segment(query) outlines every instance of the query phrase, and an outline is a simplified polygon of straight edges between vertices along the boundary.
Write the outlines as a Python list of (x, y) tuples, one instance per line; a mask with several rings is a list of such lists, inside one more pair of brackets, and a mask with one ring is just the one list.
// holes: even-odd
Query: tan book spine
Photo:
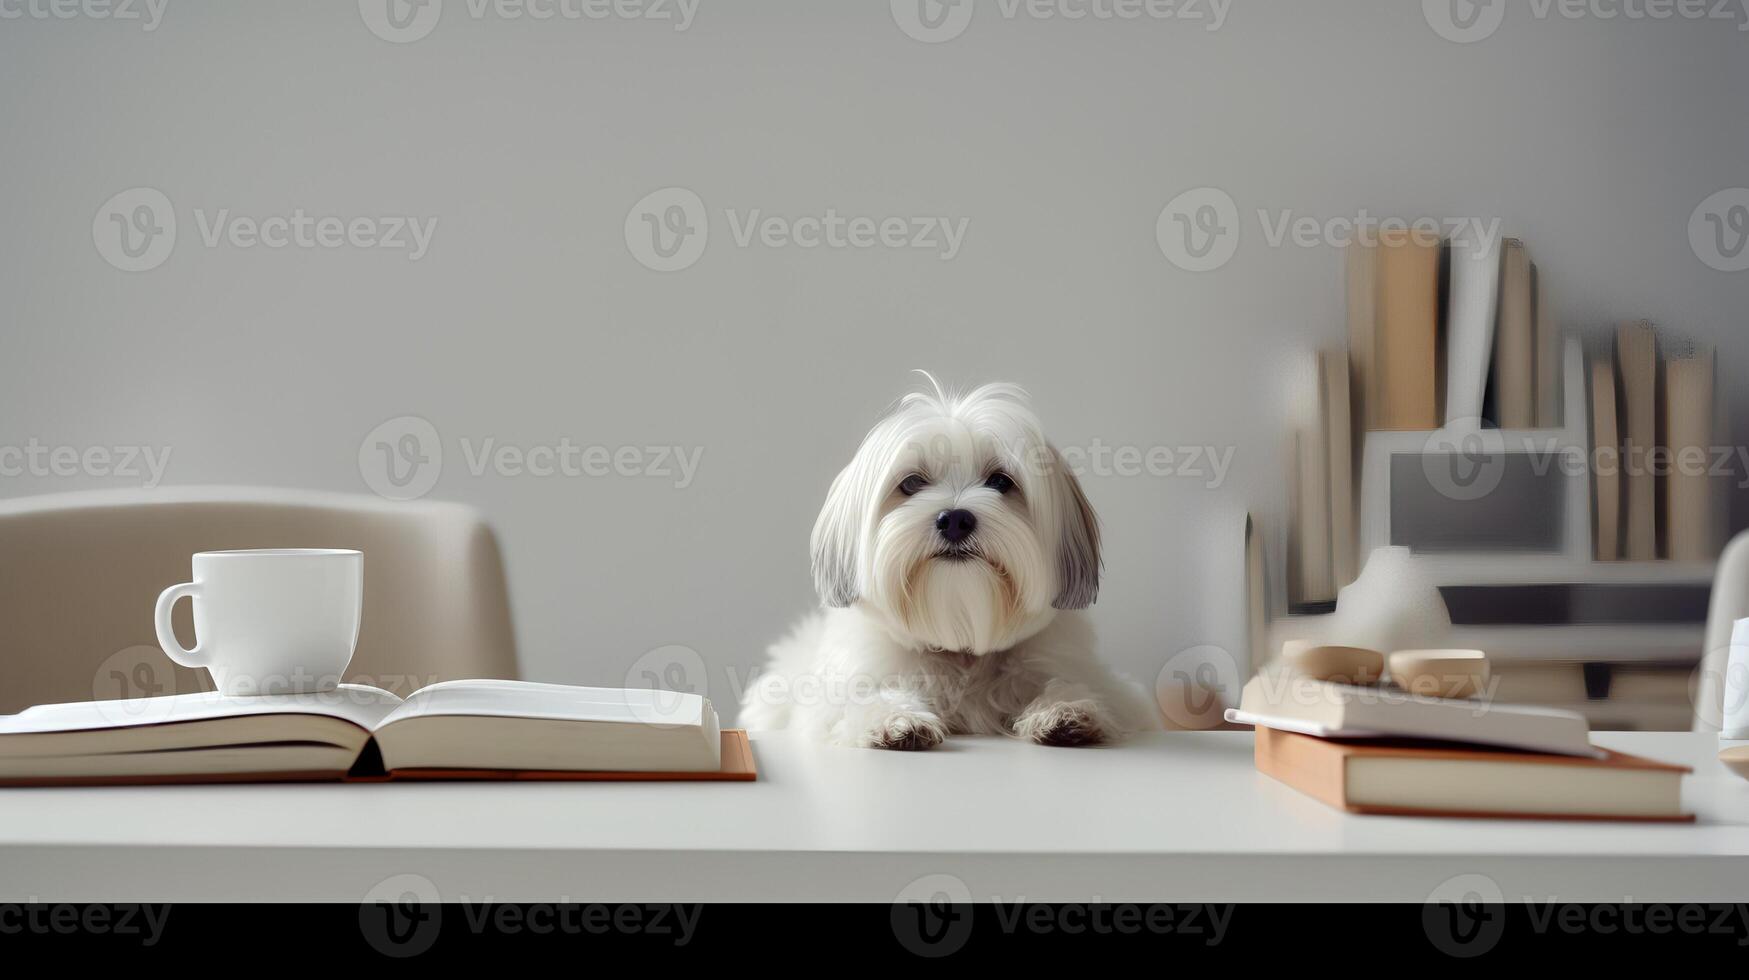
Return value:
[(1319, 381), (1323, 406), (1321, 424), (1327, 455), (1330, 548), (1333, 579), (1332, 594), (1356, 578), (1356, 514), (1354, 496), (1354, 472), (1350, 410), (1350, 380), (1346, 358), (1339, 352), (1324, 351), (1319, 353)]
[(1412, 230), (1380, 232), (1378, 246), (1375, 374), (1378, 405), (1371, 418), (1371, 428), (1386, 430), (1430, 430), (1440, 427), (1438, 347), (1441, 241), (1436, 237)]
[(1657, 557), (1656, 482), (1652, 469), (1652, 451), (1656, 444), (1657, 364), (1655, 331), (1648, 322), (1621, 324), (1616, 333), (1616, 355), (1618, 420), (1622, 437), (1621, 461), (1623, 509), (1622, 557), (1628, 560), (1652, 560)]
[(1295, 598), (1301, 602), (1327, 602), (1335, 597), (1330, 545), (1329, 477), (1325, 441), (1317, 431), (1299, 430), (1295, 435), (1296, 505), (1293, 526), (1298, 589)]
[(1709, 475), (1712, 460), (1714, 363), (1710, 350), (1692, 357), (1670, 360), (1664, 364), (1662, 429), (1664, 434), (1660, 441), (1666, 452), (1659, 514), (1666, 557), (1675, 561), (1705, 562), (1716, 557), (1718, 536), (1713, 524), (1715, 510), (1713, 481)]
[(1536, 409), (1536, 427), (1541, 428), (1559, 428), (1562, 424), (1562, 360), (1559, 327), (1550, 303), (1550, 294), (1546, 274), (1533, 263), (1532, 272), (1533, 322), (1536, 341), (1536, 376), (1535, 387)]
[(1348, 246), (1346, 257), (1346, 294), (1348, 330), (1349, 369), (1351, 389), (1351, 417), (1362, 432), (1375, 427), (1373, 421), (1378, 404), (1375, 374), (1373, 368), (1376, 352), (1377, 246), (1355, 241)]
[(1536, 426), (1536, 405), (1534, 391), (1536, 369), (1532, 280), (1532, 268), (1523, 241), (1508, 238), (1503, 244), (1499, 309), (1492, 374), (1497, 424), (1504, 429), (1526, 429)]
[(1621, 443), (1616, 415), (1617, 405), (1613, 356), (1607, 350), (1592, 353), (1589, 363), (1591, 407), (1591, 428), (1592, 519), (1595, 559), (1601, 561), (1616, 561), (1622, 557), (1620, 536), (1622, 519), (1620, 455)]

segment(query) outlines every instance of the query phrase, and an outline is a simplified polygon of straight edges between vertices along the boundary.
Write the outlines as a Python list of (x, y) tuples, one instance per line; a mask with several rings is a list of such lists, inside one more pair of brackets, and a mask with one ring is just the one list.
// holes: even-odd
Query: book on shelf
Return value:
[(1715, 397), (1714, 357), (1712, 350), (1687, 345), (1660, 364), (1662, 375), (1658, 444), (1665, 450), (1664, 474), (1659, 477), (1659, 523), (1662, 553), (1669, 560), (1703, 562), (1715, 559), (1721, 532), (1715, 524), (1717, 513), (1714, 482), (1709, 475), (1713, 464)]
[(1290, 552), (1290, 599), (1297, 605), (1334, 601), (1337, 591), (1357, 575), (1357, 544), (1349, 362), (1344, 352), (1328, 350), (1317, 353), (1312, 391), (1303, 405), (1302, 418), (1293, 435), (1292, 458)]
[(1621, 541), (1622, 509), (1622, 473), (1611, 457), (1619, 456), (1621, 441), (1617, 418), (1617, 401), (1613, 355), (1607, 347), (1593, 344), (1587, 355), (1588, 387), (1590, 410), (1590, 460), (1593, 548), (1594, 558), (1599, 561), (1615, 561), (1624, 556)]
[(1551, 306), (1548, 278), (1543, 269), (1532, 264), (1533, 333), (1535, 340), (1535, 426), (1544, 429), (1554, 429), (1563, 425), (1561, 331)]
[(1332, 599), (1336, 591), (1353, 581), (1358, 572), (1356, 551), (1357, 545), (1354, 461), (1350, 409), (1350, 380), (1346, 356), (1337, 351), (1321, 351), (1318, 356), (1318, 374), (1320, 405), (1320, 429), (1326, 453), (1325, 469), (1328, 485), (1330, 558), (1332, 567)]
[(1623, 519), (1620, 557), (1629, 560), (1653, 560), (1657, 558), (1656, 515), (1656, 483), (1651, 464), (1657, 437), (1657, 353), (1656, 332), (1649, 322), (1622, 323), (1616, 330), (1615, 358), (1618, 418), (1621, 440), (1620, 463)]
[(1446, 423), (1451, 426), (1483, 418), (1494, 344), (1502, 248), (1497, 240), (1485, 248), (1455, 243), (1450, 248), (1449, 266), (1450, 296), (1446, 321)]
[(1289, 585), (1290, 601), (1296, 604), (1327, 602), (1336, 597), (1330, 548), (1328, 454), (1317, 425), (1296, 428), (1291, 443), (1293, 477), (1290, 484)]
[(1496, 422), (1502, 429), (1529, 429), (1536, 425), (1536, 342), (1534, 325), (1533, 270), (1524, 243), (1518, 239), (1506, 239), (1502, 248), (1497, 329), (1492, 375)]
[(1375, 391), (1377, 380), (1374, 363), (1377, 298), (1377, 245), (1357, 241), (1348, 246), (1346, 252), (1346, 306), (1351, 397), (1351, 415), (1357, 430), (1363, 432), (1374, 427), (1374, 414), (1379, 406)]
[(404, 699), (371, 686), (347, 685), (317, 694), (230, 697), (211, 692), (142, 699), (42, 705), (0, 719), (0, 785), (298, 781), (671, 779), (676, 780), (748, 780), (756, 778), (745, 732), (721, 729), (710, 701), (698, 695), (638, 689), (589, 688), (504, 680), (459, 680), (428, 685)]
[(1374, 376), (1369, 394), (1376, 396), (1376, 410), (1371, 412), (1369, 428), (1384, 430), (1431, 430), (1441, 426), (1438, 398), (1440, 388), (1438, 339), (1440, 316), (1440, 276), (1443, 242), (1438, 237), (1419, 230), (1380, 230), (1376, 250), (1376, 290), (1372, 364)]

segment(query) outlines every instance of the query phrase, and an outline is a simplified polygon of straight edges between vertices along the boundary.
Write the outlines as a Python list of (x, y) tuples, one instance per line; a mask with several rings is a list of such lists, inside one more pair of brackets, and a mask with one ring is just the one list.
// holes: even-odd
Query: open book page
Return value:
[(39, 705), (14, 715), (0, 716), (0, 735), (112, 729), (260, 715), (293, 714), (317, 715), (341, 719), (368, 730), (379, 726), (403, 701), (389, 692), (364, 685), (340, 684), (335, 690), (308, 694), (229, 697), (213, 692), (133, 699)]
[(428, 768), (580, 771), (711, 772), (721, 768), (721, 740), (716, 713), (707, 700), (699, 695), (641, 689), (586, 688), (518, 681), (478, 680), (443, 682), (415, 692), (377, 726), (377, 740), (385, 767), (391, 770)]
[(590, 688), (522, 681), (482, 679), (443, 682), (420, 689), (378, 723), (384, 725), (412, 717), (446, 715), (692, 727), (705, 725), (707, 714), (714, 714), (705, 699), (699, 695), (647, 689)]

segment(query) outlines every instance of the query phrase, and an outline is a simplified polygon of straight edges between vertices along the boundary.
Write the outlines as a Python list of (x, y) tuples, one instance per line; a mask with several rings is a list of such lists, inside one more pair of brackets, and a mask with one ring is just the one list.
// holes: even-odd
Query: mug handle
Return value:
[(172, 627), (172, 611), (176, 602), (183, 597), (197, 597), (200, 593), (200, 586), (195, 583), (182, 583), (165, 589), (157, 599), (154, 618), (157, 637), (163, 652), (173, 661), (183, 666), (193, 668), (205, 667), (207, 659), (202, 652), (202, 645), (198, 639), (192, 650), (182, 647)]

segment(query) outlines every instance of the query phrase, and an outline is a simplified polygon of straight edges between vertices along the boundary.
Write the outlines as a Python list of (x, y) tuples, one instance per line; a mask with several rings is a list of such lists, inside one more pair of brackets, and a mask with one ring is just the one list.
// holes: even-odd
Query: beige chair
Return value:
[[(190, 555), (205, 550), (287, 547), (353, 548), (364, 552), (364, 605), (360, 637), (347, 679), (405, 693), (440, 680), (470, 677), (517, 678), (517, 664), (504, 572), (494, 534), (471, 507), (453, 503), (384, 501), (371, 496), (235, 487), (193, 487), (68, 493), (0, 501), (0, 702), (0, 714), (42, 703), (191, 692), (212, 688), (206, 672), (177, 667), (160, 651), (154, 636), (153, 607), (160, 590), (191, 578)], [(176, 609), (176, 630), (186, 645), (194, 641), (188, 602)]]
[(1724, 549), (1718, 561), (1711, 593), (1702, 659), (1695, 687), (1695, 713), (1694, 730), (1716, 732), (1722, 729), (1725, 681), (1731, 636), (1735, 620), (1749, 616), (1749, 530), (1737, 535)]

